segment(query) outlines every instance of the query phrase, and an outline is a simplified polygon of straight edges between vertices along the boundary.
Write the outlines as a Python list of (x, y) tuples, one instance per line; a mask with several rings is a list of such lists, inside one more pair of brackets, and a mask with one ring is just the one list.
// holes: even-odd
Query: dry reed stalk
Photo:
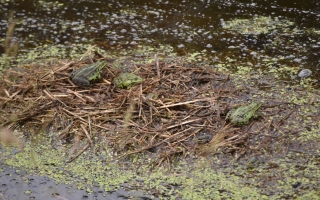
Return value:
[[(40, 125), (46, 121), (61, 119), (61, 131), (58, 138), (74, 138), (74, 144), (78, 143), (80, 139), (87, 138), (88, 143), (82, 151), (94, 144), (93, 135), (108, 138), (117, 150), (131, 149), (130, 151), (121, 155), (125, 156), (153, 149), (159, 152), (168, 152), (163, 154), (163, 161), (176, 154), (197, 149), (195, 138), (204, 132), (213, 138), (205, 150), (199, 150), (205, 153), (214, 152), (217, 148), (229, 145), (237, 145), (246, 134), (235, 135), (235, 131), (241, 133), (240, 129), (233, 129), (227, 125), (223, 116), (226, 112), (226, 100), (236, 95), (236, 91), (223, 75), (204, 68), (191, 68), (176, 64), (168, 64), (159, 61), (155, 54), (155, 63), (151, 65), (132, 65), (130, 70), (135, 71), (143, 76), (144, 80), (143, 84), (137, 85), (127, 90), (116, 88), (110, 84), (118, 69), (108, 68), (102, 78), (106, 80), (85, 88), (73, 86), (69, 79), (70, 67), (84, 65), (84, 61), (72, 62), (68, 61), (63, 66), (57, 65), (49, 66), (51, 70), (45, 72), (35, 66), (28, 72), (7, 72), (7, 80), (2, 82), (2, 90), (0, 90), (0, 99), (3, 110), (0, 116), (4, 119), (0, 125), (8, 125), (15, 122), (16, 126), (24, 124)], [(83, 134), (69, 130), (82, 130)], [(96, 60), (104, 59), (101, 54), (98, 59), (91, 57)], [(218, 127), (225, 127), (217, 133)], [(45, 115), (50, 112), (55, 115)], [(72, 149), (77, 149), (76, 144)]]

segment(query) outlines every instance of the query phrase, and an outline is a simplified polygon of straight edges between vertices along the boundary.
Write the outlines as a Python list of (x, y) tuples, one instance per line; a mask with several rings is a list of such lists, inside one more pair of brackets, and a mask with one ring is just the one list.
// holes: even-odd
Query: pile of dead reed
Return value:
[[(6, 70), (1, 83), (0, 99), (1, 113), (1, 126), (22, 130), (26, 136), (32, 136), (40, 132), (53, 133), (54, 137), (65, 142), (74, 142), (73, 152), (78, 149), (78, 155), (86, 149), (102, 140), (108, 141), (108, 145), (123, 155), (149, 151), (158, 155), (164, 160), (178, 154), (186, 155), (186, 152), (198, 152), (203, 155), (214, 152), (218, 147), (224, 146), (235, 147), (243, 142), (247, 135), (241, 128), (235, 128), (226, 124), (225, 115), (230, 108), (232, 99), (239, 99), (239, 94), (243, 91), (236, 90), (227, 76), (204, 67), (194, 66), (189, 63), (169, 62), (159, 62), (156, 58), (154, 63), (137, 65), (126, 59), (125, 66), (120, 69), (113, 67), (112, 63), (103, 73), (103, 79), (89, 87), (77, 87), (69, 80), (69, 75), (73, 70), (91, 63), (90, 59), (86, 61), (69, 62), (47, 65), (26, 65), (16, 70)], [(141, 76), (145, 80), (141, 84), (125, 89), (116, 88), (111, 82), (119, 71), (129, 71)], [(87, 145), (79, 148), (79, 142), (85, 140)]]

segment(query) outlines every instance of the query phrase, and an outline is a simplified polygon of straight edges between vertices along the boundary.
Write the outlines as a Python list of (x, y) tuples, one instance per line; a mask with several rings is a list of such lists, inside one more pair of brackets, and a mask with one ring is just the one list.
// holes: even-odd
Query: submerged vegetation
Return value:
[(273, 31), (277, 31), (281, 30), (282, 33), (285, 33), (286, 31), (290, 31), (289, 27), (294, 25), (294, 23), (284, 19), (282, 21), (281, 19), (262, 16), (259, 16), (248, 19), (237, 19), (224, 22), (223, 20), (222, 25), (222, 27), (229, 30), (236, 31), (242, 34), (247, 35), (253, 34), (254, 35), (265, 34), (269, 33)]

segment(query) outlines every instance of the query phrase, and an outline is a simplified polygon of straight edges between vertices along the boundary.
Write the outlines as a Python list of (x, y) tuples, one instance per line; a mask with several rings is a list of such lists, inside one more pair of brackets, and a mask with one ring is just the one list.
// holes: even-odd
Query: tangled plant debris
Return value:
[[(103, 138), (123, 156), (146, 151), (159, 153), (161, 158), (171, 158), (175, 155), (188, 152), (195, 152), (199, 149), (200, 154), (212, 153), (217, 147), (227, 145), (235, 145), (242, 142), (247, 135), (239, 133), (239, 128), (232, 128), (226, 124), (225, 116), (227, 111), (231, 109), (233, 100), (237, 98), (239, 92), (235, 88), (227, 75), (213, 71), (209, 68), (194, 67), (189, 63), (168, 63), (159, 61), (149, 64), (136, 65), (128, 59), (122, 60), (119, 68), (119, 64), (96, 53), (95, 58), (87, 58), (80, 61), (53, 65), (47, 70), (30, 65), (24, 67), (25, 71), (11, 70), (7, 71), (2, 82), (2, 96), (1, 100), (2, 114), (2, 126), (14, 129), (18, 127), (29, 130), (31, 135), (41, 132), (52, 132), (56, 133), (53, 139), (74, 142), (74, 147), (70, 152), (69, 162), (80, 155), (83, 151)], [(97, 60), (104, 60), (109, 62), (109, 66), (105, 68), (102, 74), (103, 79), (88, 87), (78, 87), (71, 82), (69, 75), (74, 70), (89, 64)], [(143, 78), (143, 82), (127, 89), (117, 88), (111, 81), (122, 72), (134, 72)], [(88, 144), (79, 148), (79, 141), (86, 140)]]
[[(25, 131), (25, 136), (31, 136), (44, 132), (57, 143), (73, 144), (69, 152), (68, 162), (72, 161), (90, 147), (104, 140), (121, 158), (143, 152), (155, 155), (158, 161), (170, 161), (176, 154), (185, 156), (191, 153), (207, 156), (219, 152), (237, 152), (238, 156), (252, 153), (258, 149), (249, 152), (247, 146), (258, 147), (265, 145), (268, 149), (272, 147), (272, 141), (267, 134), (272, 134), (276, 137), (280, 137), (281, 133), (280, 128), (287, 129), (292, 119), (298, 120), (291, 99), (280, 99), (258, 90), (254, 84), (243, 86), (239, 79), (234, 79), (220, 72), (213, 71), (210, 67), (201, 67), (181, 59), (164, 59), (160, 62), (156, 55), (153, 62), (144, 65), (143, 57), (132, 57), (112, 59), (97, 52), (87, 54), (77, 61), (66, 61), (62, 63), (53, 63), (45, 69), (37, 65), (26, 65), (18, 70), (7, 70), (1, 83), (1, 119), (1, 126), (12, 130), (19, 128)], [(98, 61), (106, 62), (109, 66), (102, 68), (100, 79), (89, 85), (81, 86), (74, 85), (70, 78), (70, 73)], [(261, 102), (262, 117), (253, 120), (241, 119), (246, 122), (244, 126), (236, 123), (230, 124), (226, 116), (228, 111), (242, 105), (248, 105), (249, 102)], [(129, 87), (120, 87), (116, 80), (122, 74), (135, 74), (141, 81)], [(266, 131), (266, 135), (260, 136), (262, 130)], [(240, 112), (235, 116), (243, 116)], [(270, 123), (270, 115), (274, 119)], [(250, 112), (248, 116), (254, 115)]]
[[(96, 173), (89, 177), (92, 173), (78, 170), (84, 166), (78, 166), (85, 160), (88, 166), (98, 161), (86, 160), (93, 154), (97, 155), (102, 163), (112, 160), (117, 164), (131, 165), (136, 162), (137, 157), (153, 167), (162, 164), (170, 168), (172, 161), (185, 156), (187, 161), (197, 158), (193, 155), (212, 156), (213, 162), (208, 169), (215, 175), (217, 170), (222, 173), (235, 174), (234, 168), (231, 163), (237, 161), (239, 165), (235, 176), (244, 177), (255, 176), (256, 182), (245, 178), (244, 182), (248, 181), (258, 188), (262, 182), (267, 189), (261, 193), (269, 195), (268, 191), (276, 191), (277, 195), (283, 197), (283, 192), (291, 183), (284, 184), (283, 188), (269, 184), (274, 181), (282, 181), (283, 177), (277, 176), (267, 180), (268, 174), (275, 174), (288, 166), (292, 168), (291, 163), (296, 159), (301, 159), (299, 151), (312, 158), (318, 153), (314, 150), (319, 138), (317, 131), (319, 127), (318, 119), (319, 93), (314, 90), (308, 90), (304, 87), (283, 85), (279, 83), (274, 88), (259, 88), (256, 76), (250, 77), (246, 80), (214, 71), (209, 67), (200, 67), (194, 63), (180, 59), (161, 59), (156, 57), (148, 64), (143, 64), (144, 57), (133, 57), (110, 59), (98, 53), (78, 61), (53, 63), (45, 68), (32, 64), (23, 66), (18, 69), (6, 71), (1, 82), (1, 126), (6, 128), (0, 132), (2, 143), (12, 144), (19, 143), (19, 153), (7, 162), (21, 167), (20, 159), (30, 160), (30, 152), (34, 147), (28, 143), (24, 149), (20, 138), (12, 138), (10, 134), (15, 133), (9, 130), (20, 130), (22, 137), (34, 140), (40, 135), (47, 137), (52, 147), (66, 153), (58, 154), (65, 159), (54, 164), (70, 171), (69, 166), (74, 165), (73, 173), (85, 173), (83, 180), (97, 181)], [(104, 60), (108, 62), (101, 75), (101, 79), (88, 86), (80, 87), (74, 85), (70, 79), (71, 72), (98, 61)], [(234, 108), (245, 105), (251, 105), (247, 102), (262, 102), (258, 119), (252, 119), (243, 125), (232, 124), (226, 118), (227, 113)], [(120, 73), (134, 73), (144, 81), (124, 89), (115, 85), (114, 80)], [(202, 177), (195, 188), (212, 188), (217, 182), (212, 179), (209, 185), (202, 183)], [(52, 157), (42, 152), (37, 156), (44, 160), (44, 166), (53, 161), (46, 161)], [(276, 158), (290, 156), (290, 161), (284, 160), (282, 165), (274, 164)], [(115, 187), (114, 183), (103, 182), (99, 183), (108, 191)], [(116, 172), (113, 178), (117, 177), (117, 184), (128, 181), (131, 177), (119, 177)], [(288, 179), (300, 176), (290, 170)], [(181, 184), (186, 183), (185, 188), (190, 188), (190, 184), (181, 178)], [(185, 179), (190, 179), (189, 174), (183, 168)], [(43, 164), (40, 160), (37, 164), (31, 163), (27, 167)], [(111, 175), (98, 176), (103, 180)], [(243, 109), (237, 109), (237, 117)], [(104, 170), (97, 174), (109, 172)], [(313, 178), (319, 177), (315, 172)], [(118, 158), (124, 159), (117, 163)], [(315, 166), (320, 165), (316, 161)]]

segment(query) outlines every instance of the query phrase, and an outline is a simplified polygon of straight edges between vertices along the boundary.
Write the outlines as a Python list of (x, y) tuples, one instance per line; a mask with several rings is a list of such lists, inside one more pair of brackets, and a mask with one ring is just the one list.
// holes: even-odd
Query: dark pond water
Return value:
[(22, 169), (16, 169), (10, 168), (4, 164), (0, 163), (0, 199), (20, 200), (35, 199), (44, 200), (42, 199), (50, 200), (59, 199), (82, 200), (117, 199), (124, 199), (128, 193), (122, 190), (112, 193), (112, 194), (104, 191), (99, 188), (95, 188), (89, 195), (86, 190), (81, 190), (77, 189), (76, 184), (56, 184), (55, 181), (44, 176), (30, 175), (29, 176), (28, 172)]
[[(168, 44), (174, 47), (176, 52), (183, 56), (193, 52), (205, 52), (208, 57), (214, 57), (220, 54), (227, 55), (232, 54), (245, 60), (248, 55), (247, 50), (260, 52), (267, 55), (287, 58), (291, 61), (295, 59), (302, 68), (306, 67), (311, 69), (315, 75), (319, 75), (319, 59), (318, 53), (320, 44), (319, 33), (307, 33), (306, 30), (318, 30), (320, 26), (320, 3), (316, 0), (291, 1), (279, 0), (258, 0), (254, 1), (240, 0), (223, 1), (219, 0), (186, 0), (116, 1), (83, 1), (79, 0), (69, 1), (37, 1), (33, 0), (21, 1), (14, 0), (8, 1), (1, 0), (0, 9), (0, 37), (5, 38), (8, 27), (8, 19), (10, 11), (14, 11), (14, 19), (17, 23), (12, 42), (18, 42), (20, 54), (28, 52), (30, 49), (48, 44), (69, 47), (75, 44), (95, 44), (101, 48), (109, 50), (115, 49), (124, 51), (129, 48), (135, 48), (139, 45), (150, 45), (156, 47), (163, 44)], [(247, 19), (255, 16), (269, 16), (273, 19), (285, 19), (295, 23), (289, 28), (302, 30), (302, 33), (292, 35), (290, 31), (285, 34), (277, 34), (277, 30), (268, 33), (258, 34), (238, 34), (220, 30), (224, 22), (233, 19)], [(4, 54), (4, 47), (0, 46), (0, 53)], [(230, 51), (230, 47), (238, 49), (238, 51)]]

